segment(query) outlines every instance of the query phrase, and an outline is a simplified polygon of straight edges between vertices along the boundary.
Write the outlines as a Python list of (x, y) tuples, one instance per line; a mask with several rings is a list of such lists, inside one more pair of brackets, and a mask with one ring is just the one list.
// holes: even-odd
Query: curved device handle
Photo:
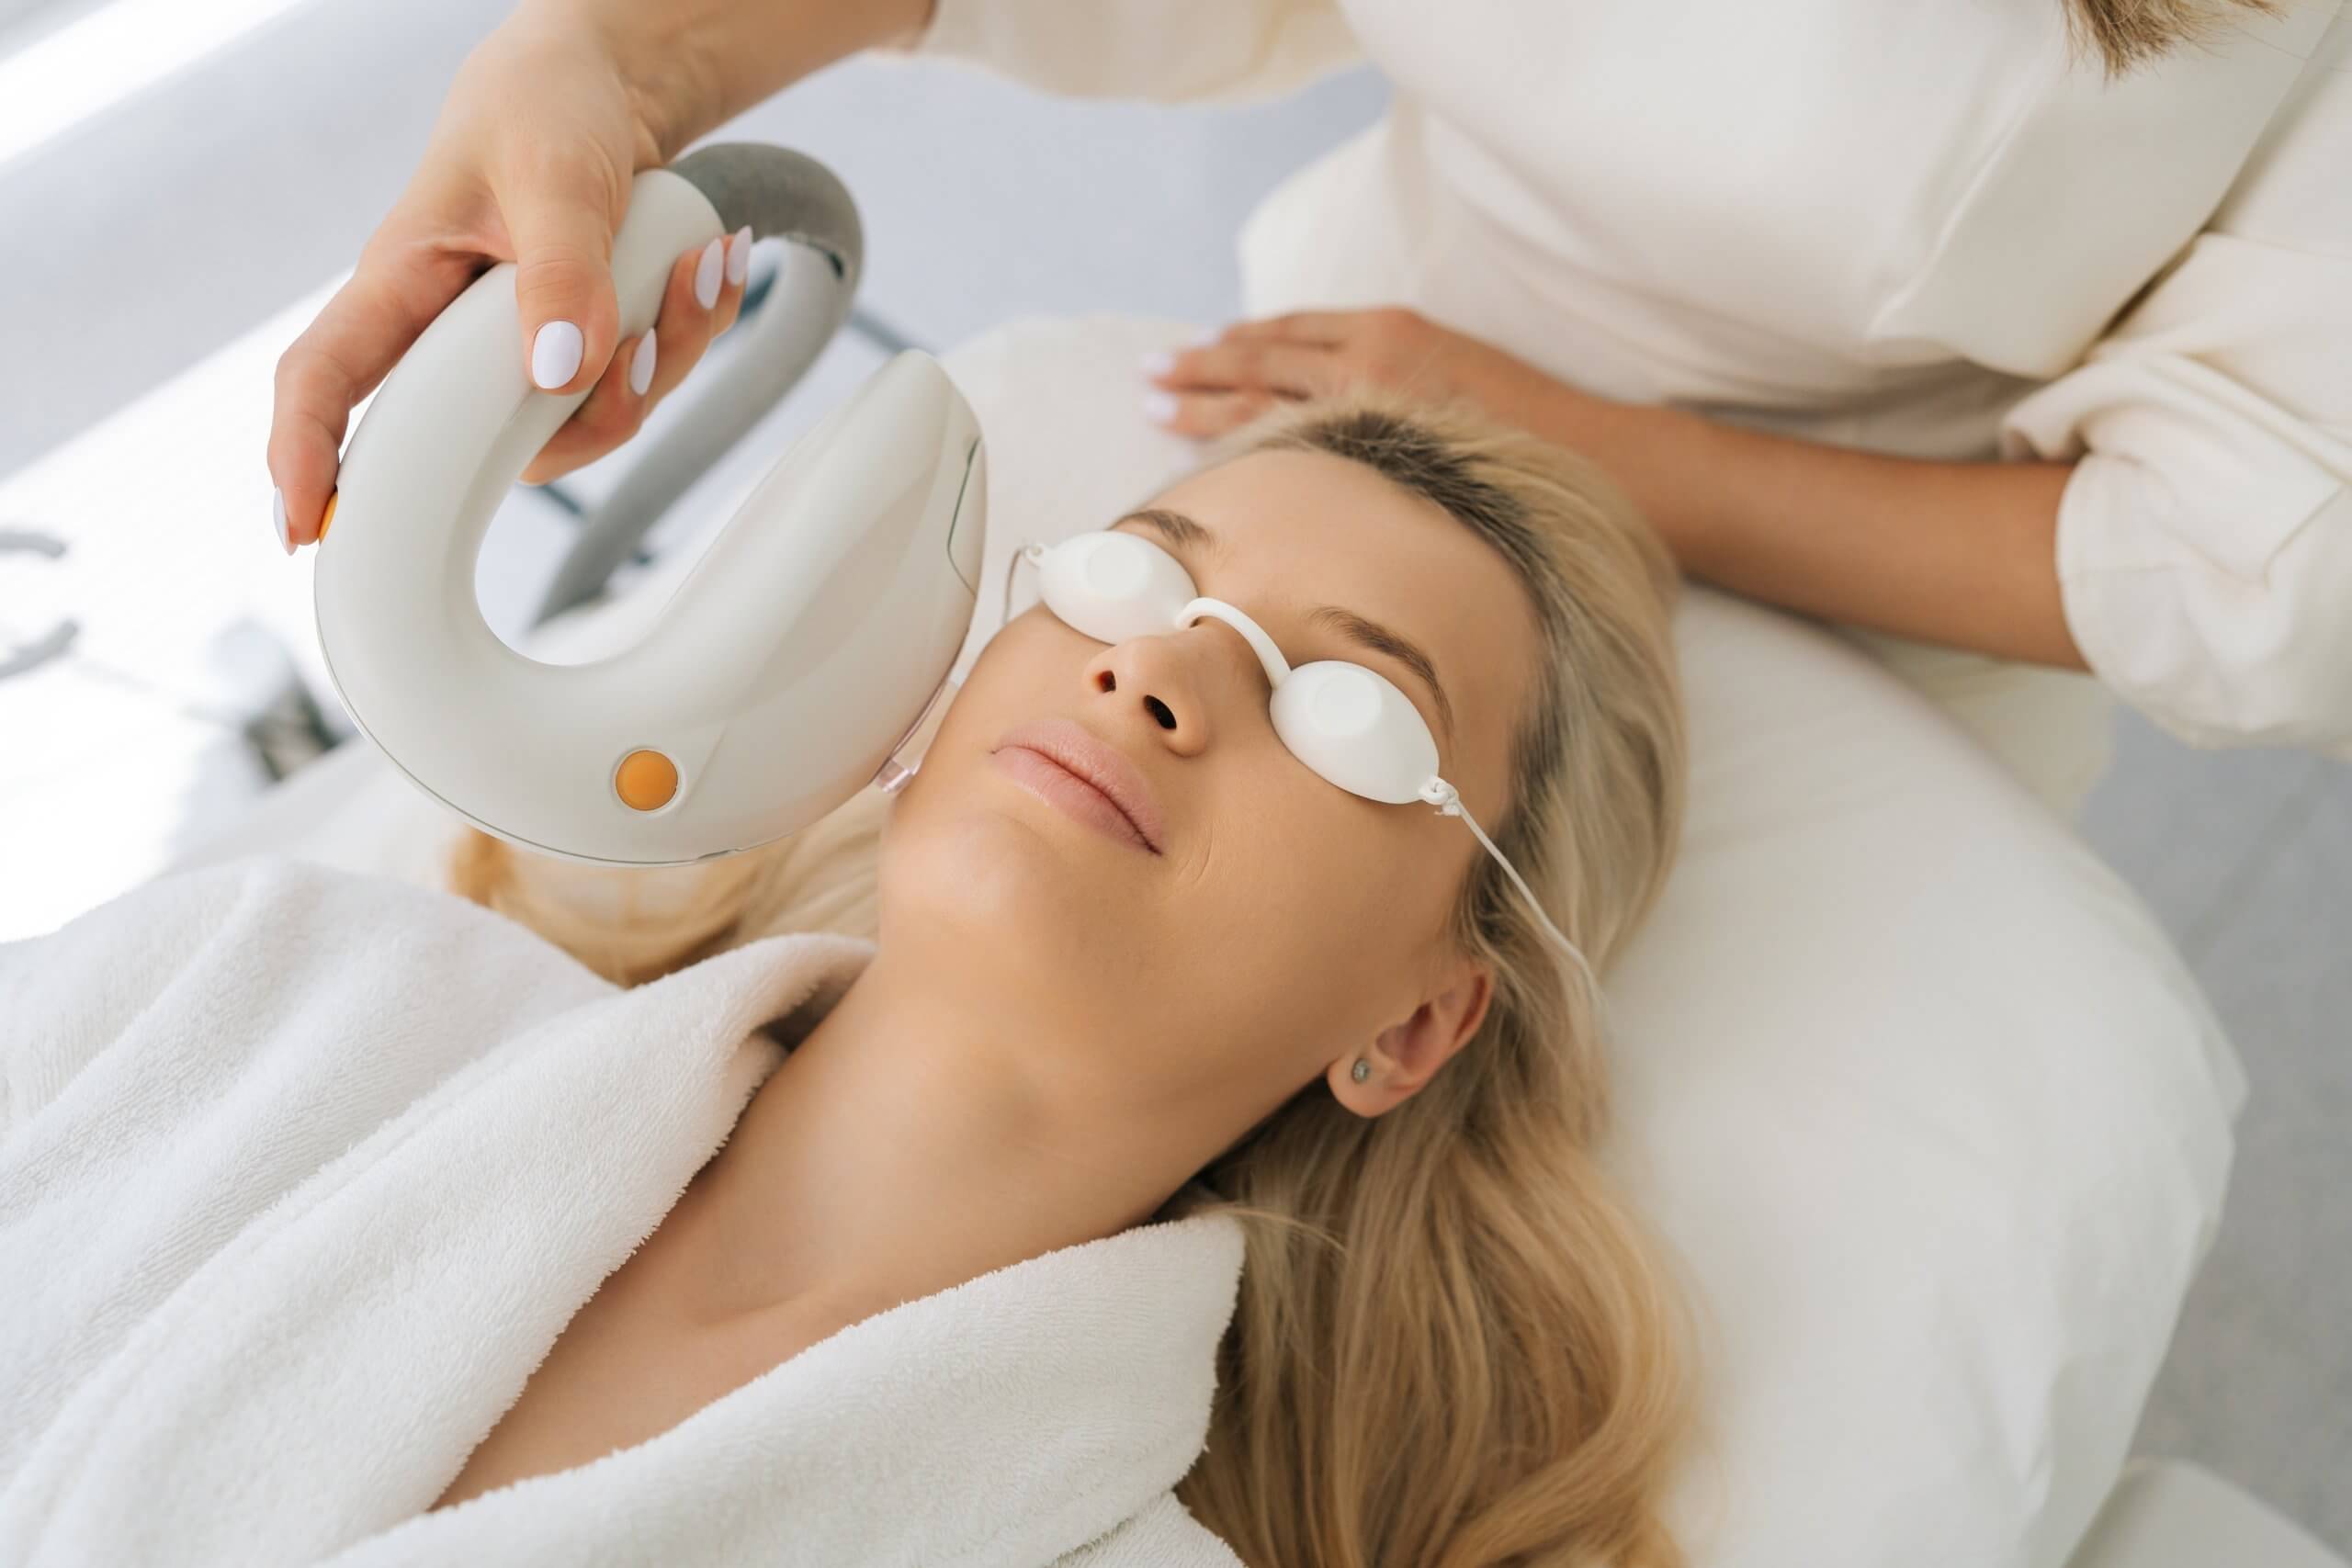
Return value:
[(744, 325), (749, 340), (696, 393), (684, 417), (638, 457), (607, 497), (588, 513), (532, 618), (535, 626), (595, 595), (671, 505), (767, 413), (807, 372), (848, 317), (860, 278), (864, 239), (854, 203), (832, 173), (805, 155), (777, 146), (724, 142), (695, 150), (671, 165), (669, 172), (695, 186), (711, 203), (725, 233), (748, 225), (755, 236), (793, 241), (813, 265), (789, 267), (776, 284), (776, 297)]
[[(969, 626), (985, 523), (983, 457), (976, 417), (933, 359), (902, 352), (796, 444), (747, 498), (635, 643), (587, 663), (547, 664), (509, 649), (486, 625), (474, 589), (475, 564), (493, 515), (515, 477), (587, 395), (543, 393), (526, 381), (511, 263), (475, 281), (431, 323), (385, 380), (347, 446), (315, 561), (315, 612), (325, 665), (354, 720), (417, 785), (489, 832), (562, 858), (621, 864), (675, 864), (749, 849), (807, 825), (872, 781), (944, 680)], [(674, 258), (743, 222), (816, 248), (842, 285), (826, 312), (763, 311), (763, 335), (708, 398), (725, 400), (749, 378), (797, 376), (844, 315), (856, 271), (856, 225), (844, 191), (817, 165), (780, 149), (712, 148), (691, 179), (669, 169), (640, 172), (611, 258), (625, 335), (651, 326)], [(694, 459), (684, 444), (664, 449), (675, 486)]]

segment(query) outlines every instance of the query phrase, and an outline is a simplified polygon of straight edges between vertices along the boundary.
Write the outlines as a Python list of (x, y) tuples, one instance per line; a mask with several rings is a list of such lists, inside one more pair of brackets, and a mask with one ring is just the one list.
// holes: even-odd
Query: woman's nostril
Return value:
[(1176, 721), (1172, 713), (1159, 698), (1147, 696), (1144, 704), (1165, 730), (1176, 728)]
[(1116, 691), (1115, 675), (1108, 670), (1098, 672), (1096, 679), (1099, 690), (1106, 693)]

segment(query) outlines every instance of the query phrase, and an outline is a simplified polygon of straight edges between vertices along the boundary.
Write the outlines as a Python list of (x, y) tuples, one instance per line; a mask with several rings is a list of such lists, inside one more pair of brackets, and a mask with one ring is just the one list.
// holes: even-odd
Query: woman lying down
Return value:
[[(1037, 604), (987, 643), (912, 779), (769, 848), (672, 874), (607, 872), (530, 856), (469, 830), (455, 852), (452, 886), (548, 939), (605, 979), (468, 904), (407, 890), (524, 942), (600, 992), (577, 1007), (653, 1009), (713, 975), (800, 970), (810, 1004), (776, 1027), (763, 1072), (677, 1169), (694, 1172), (609, 1272), (576, 1280), (557, 1332), (402, 1407), (372, 1452), (430, 1450), (430, 1413), (472, 1398), (405, 1526), (331, 1561), (382, 1563), (473, 1517), (501, 1520), (503, 1561), (570, 1527), (605, 1562), (722, 1561), (752, 1540), (787, 1546), (764, 1561), (1440, 1565), (1678, 1562), (1661, 1505), (1686, 1418), (1670, 1277), (1595, 1164), (1605, 1104), (1600, 1003), (1578, 955), (1603, 966), (1654, 901), (1681, 819), (1685, 751), (1668, 624), (1672, 565), (1621, 497), (1574, 456), (1470, 414), (1361, 394), (1280, 410), (1109, 530), (1167, 592), (1236, 609), (1108, 641)], [(1368, 797), (1275, 720), (1267, 658), (1369, 669), (1408, 701), (1464, 814)], [(77, 1472), (57, 1450), (111, 1375), (96, 1357), (82, 1387), (20, 1399), (44, 1374), (12, 1368), (10, 1398), (37, 1418), (6, 1458), (0, 1555), (31, 1543)], [(533, 1303), (465, 1296), (429, 1250), (443, 1214), (335, 1266), (385, 1292), (447, 1289), (435, 1356)], [(12, 1120), (0, 1181), (13, 1224), (45, 1117), (74, 1099), (70, 1081)], [(472, 1180), (467, 1213), (532, 1205), (529, 1161)], [(356, 1329), (321, 1351), (311, 1409), (357, 1385)], [(518, 1217), (528, 1235), (594, 1223), (593, 1191)], [(530, 1070), (589, 1072), (602, 1036), (540, 1051)], [(640, 1067), (619, 1094), (658, 1124), (667, 1088)], [(487, 1076), (437, 1111), (492, 1102)], [(610, 1049), (643, 1052), (646, 1010)], [(297, 1225), (285, 1202), (245, 1230)], [(656, 1490), (656, 1457), (690, 1457)]]

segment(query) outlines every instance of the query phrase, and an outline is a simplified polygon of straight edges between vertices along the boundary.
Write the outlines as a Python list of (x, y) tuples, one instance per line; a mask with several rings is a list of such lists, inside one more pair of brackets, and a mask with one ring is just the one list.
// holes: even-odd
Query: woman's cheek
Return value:
[(1244, 819), (1250, 842), (1241, 858), (1257, 870), (1251, 907), (1267, 910), (1283, 909), (1288, 918), (1317, 916), (1351, 902), (1366, 871), (1363, 858), (1372, 851), (1354, 798), (1306, 773), (1302, 766), (1285, 756), (1286, 768), (1267, 783), (1257, 811), (1235, 814)]

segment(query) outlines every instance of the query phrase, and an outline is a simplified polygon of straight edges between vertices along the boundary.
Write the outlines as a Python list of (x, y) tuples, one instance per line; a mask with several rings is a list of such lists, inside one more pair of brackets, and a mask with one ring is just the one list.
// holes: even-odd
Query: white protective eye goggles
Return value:
[(1023, 558), (1037, 567), (1042, 602), (1057, 619), (1089, 637), (1111, 645), (1187, 627), (1204, 616), (1224, 620), (1240, 633), (1264, 669), (1270, 683), (1272, 725), (1287, 749), (1318, 776), (1353, 794), (1385, 803), (1429, 802), (1442, 815), (1458, 816), (1507, 874), (1547, 931), (1577, 964), (1597, 1000), (1601, 995), (1597, 977), (1580, 950), (1554, 925), (1527, 885), (1464, 807), (1454, 785), (1438, 775), (1439, 753), (1426, 721), (1404, 693), (1378, 671), (1347, 660), (1317, 660), (1293, 668), (1262, 627), (1245, 613), (1220, 600), (1200, 596), (1183, 564), (1151, 540), (1132, 533), (1100, 530), (1080, 534), (1051, 547), (1025, 543), (1006, 568), (1004, 620), (1010, 621), (1013, 580)]

